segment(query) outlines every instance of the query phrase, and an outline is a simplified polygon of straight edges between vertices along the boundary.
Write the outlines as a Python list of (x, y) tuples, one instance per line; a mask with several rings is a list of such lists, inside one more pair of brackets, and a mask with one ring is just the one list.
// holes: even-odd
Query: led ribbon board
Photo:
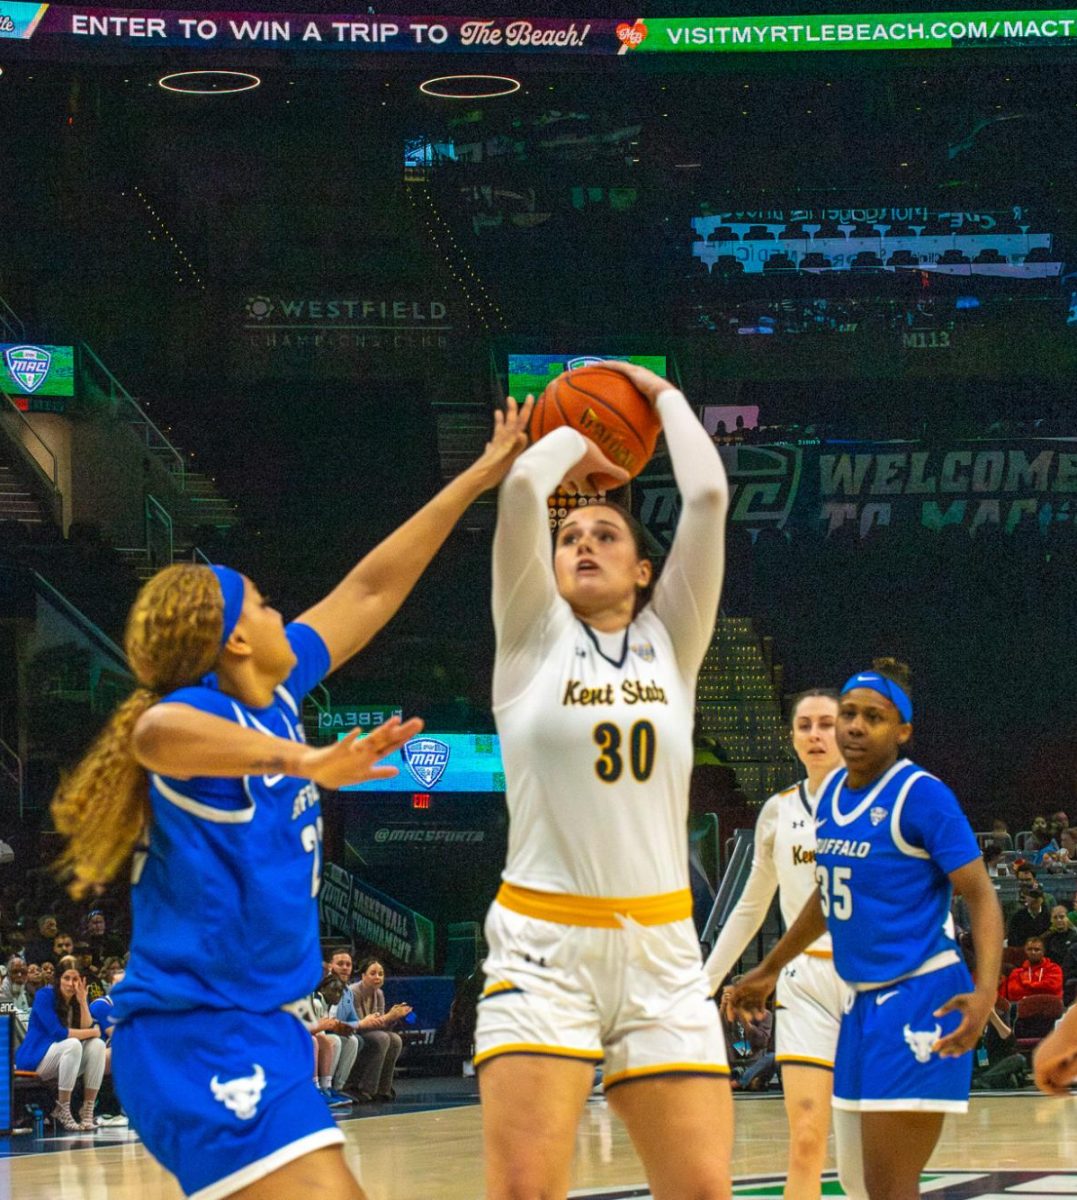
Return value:
[(0, 39), (32, 40), (35, 46), (62, 41), (65, 58), (74, 46), (145, 48), (168, 46), (372, 52), (622, 55), (661, 53), (750, 53), (816, 51), (943, 50), (997, 46), (1037, 47), (1077, 43), (1077, 9), (902, 13), (859, 13), (772, 17), (638, 18), (630, 13), (625, 18), (469, 17), (295, 13), (214, 12), (69, 6), (0, 0)]
[(496, 734), (454, 733), (429, 733), (425, 732), (409, 741), (396, 753), (384, 760), (385, 764), (397, 767), (400, 772), (394, 777), (346, 787), (340, 791), (457, 793), (504, 792), (505, 785), (499, 738)]

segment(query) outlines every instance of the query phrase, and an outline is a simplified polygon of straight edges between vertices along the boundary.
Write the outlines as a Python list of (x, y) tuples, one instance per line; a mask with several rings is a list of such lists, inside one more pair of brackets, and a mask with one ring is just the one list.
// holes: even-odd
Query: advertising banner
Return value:
[[(416, 809), (400, 794), (365, 796), (361, 805), (343, 806), (345, 843), (354, 860), (347, 861), (374, 882), (393, 879), (414, 884), (414, 874), (422, 874), (427, 883), (462, 868), (475, 879), (485, 870), (496, 876), (504, 859), (507, 817), (501, 796), (440, 795), (431, 793), (429, 807)], [(437, 915), (433, 902), (424, 905)]]
[[(730, 522), (754, 534), (768, 528), (795, 534), (798, 529), (821, 529), (826, 535), (850, 525), (864, 538), (878, 527), (914, 527), (930, 534), (955, 525), (972, 534), (986, 526), (1008, 533), (1031, 526), (1043, 531), (1053, 523), (1077, 521), (1077, 439), (1029, 439), (961, 440), (942, 446), (911, 441), (757, 445), (739, 444), (719, 447), (731, 486)], [(671, 542), (680, 502), (671, 476), (658, 474), (637, 483), (641, 497), (640, 520), (665, 545)]]
[(438, 297), (357, 292), (313, 294), (270, 290), (249, 294), (237, 308), (240, 335), (235, 345), (234, 370), (245, 377), (300, 378), (304, 380), (347, 377), (359, 370), (391, 371), (401, 359), (411, 360), (447, 351), (454, 321), (449, 302)]
[(409, 741), (396, 753), (384, 760), (385, 764), (398, 766), (401, 772), (395, 777), (341, 788), (341, 792), (503, 792), (505, 788), (504, 771), (501, 758), (499, 736), (491, 733), (430, 733), (425, 732)]
[(356, 729), (368, 732), (395, 716), (403, 718), (402, 704), (375, 704), (371, 703), (358, 705), (332, 705), (318, 712), (318, 734), (326, 740), (335, 740)]
[(769, 17), (648, 18), (633, 25), (634, 36), (629, 42), (635, 52), (765, 52), (861, 50), (943, 50), (998, 45), (1026, 45), (1072, 43), (1077, 36), (1077, 9), (1069, 10), (1006, 10), (967, 12), (865, 13)]
[(0, 343), (0, 390), (8, 394), (22, 411), (49, 412), (62, 412), (65, 406), (63, 400), (74, 396), (74, 347), (23, 343)]
[(417, 968), (431, 970), (434, 964), (434, 926), (430, 920), (361, 881), (356, 875), (333, 863), (326, 862), (319, 900), (322, 928), (326, 935), (336, 935), (375, 947), (400, 963)]
[(630, 13), (621, 19), (468, 16), (464, 17), (357, 14), (214, 12), (44, 4), (0, 0), (0, 38), (83, 47), (135, 47), (246, 48), (377, 53), (557, 54), (622, 55), (661, 53), (750, 53), (816, 51), (946, 50), (966, 47), (1070, 45), (1077, 39), (1077, 9), (901, 13), (864, 13), (775, 17), (757, 16), (638, 19)]

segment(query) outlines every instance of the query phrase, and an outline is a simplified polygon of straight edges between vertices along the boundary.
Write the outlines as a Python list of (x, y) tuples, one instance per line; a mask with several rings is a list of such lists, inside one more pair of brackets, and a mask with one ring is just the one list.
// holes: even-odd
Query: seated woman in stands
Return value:
[[(91, 1019), (87, 997), (87, 985), (72, 957), (60, 959), (57, 984), (43, 986), (36, 993), (26, 1036), (15, 1055), (16, 1069), (34, 1071), (46, 1082), (58, 1081), (58, 1100), (51, 1116), (66, 1131), (92, 1131), (94, 1127), (94, 1107), (105, 1069), (106, 1052), (99, 1028)], [(75, 1082), (81, 1076), (84, 1082), (84, 1098), (78, 1119), (72, 1114), (70, 1103)]]
[(402, 1049), (402, 1038), (391, 1028), (413, 1011), (408, 1004), (396, 1004), (386, 1012), (383, 988), (385, 976), (384, 965), (376, 958), (366, 958), (359, 963), (359, 981), (351, 987), (363, 1042), (356, 1068), (358, 1078), (357, 1089), (363, 1100), (389, 1101), (396, 1098), (392, 1083), (396, 1064)]

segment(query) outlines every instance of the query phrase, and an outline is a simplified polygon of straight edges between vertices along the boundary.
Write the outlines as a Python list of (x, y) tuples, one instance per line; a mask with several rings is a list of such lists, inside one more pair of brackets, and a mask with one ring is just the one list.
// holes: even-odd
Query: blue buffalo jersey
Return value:
[[(233, 778), (200, 777), (179, 779), (150, 774), (152, 820), (147, 847), (135, 854), (132, 875), (133, 938), (127, 975), (112, 992), (117, 1023), (144, 1011), (242, 1008), (251, 1012), (269, 1012), (310, 993), (322, 975), (316, 895), (320, 887), (322, 824), (318, 789), (311, 781), (280, 775)], [(329, 654), (320, 636), (308, 626), (292, 623), (285, 630), (298, 662), (267, 708), (250, 708), (218, 690), (211, 675), (199, 686), (181, 689), (162, 698), (275, 736), (303, 742), (301, 698), (329, 672)]]
[(947, 962), (957, 946), (948, 931), (951, 890), (948, 874), (980, 857), (979, 846), (954, 794), (943, 783), (904, 758), (871, 785), (859, 791), (847, 786), (847, 770), (839, 769), (827, 778), (817, 809), (816, 874), (833, 943), (835, 966), (841, 978), (852, 985), (884, 983), (911, 975), (940, 955)]

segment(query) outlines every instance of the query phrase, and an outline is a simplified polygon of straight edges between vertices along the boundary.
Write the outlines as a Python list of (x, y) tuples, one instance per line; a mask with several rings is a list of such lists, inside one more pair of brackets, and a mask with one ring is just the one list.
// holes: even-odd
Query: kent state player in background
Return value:
[[(847, 766), (828, 777), (817, 810), (816, 891), (772, 953), (734, 989), (734, 1004), (749, 1015), (760, 1012), (783, 967), (829, 928), (837, 971), (856, 994), (843, 1019), (837, 1049), (833, 1099), (840, 1178), (846, 1193), (857, 1200), (916, 1200), (921, 1172), (938, 1142), (946, 1112), (967, 1112), (973, 1050), (992, 1010), (999, 975), (1003, 930), (1000, 908), (973, 832), (951, 789), (901, 755), (914, 730), (908, 668), (892, 659), (876, 659), (872, 669), (851, 677), (842, 690), (836, 737)], [(977, 958), (976, 988), (949, 930), (951, 886), (967, 900)]]
[[(794, 699), (791, 717), (791, 742), (808, 778), (768, 799), (760, 812), (755, 828), (753, 866), (734, 912), (724, 926), (705, 965), (712, 992), (720, 986), (763, 923), (778, 890), (785, 926), (791, 926), (816, 888), (815, 871), (815, 814), (824, 781), (842, 762), (836, 741), (837, 691), (812, 688)], [(830, 1126), (833, 1073), (839, 1029), (849, 991), (835, 971), (830, 937), (826, 934), (786, 967), (777, 985), (776, 1061), (781, 1067), (783, 1092), (790, 1133), (789, 1162), (785, 1192), (786, 1200), (818, 1200)], [(730, 1020), (734, 1015), (727, 1000), (733, 989), (727, 989), (722, 1003)]]
[(201, 1200), (366, 1200), (340, 1150), (343, 1137), (311, 1078), (311, 1040), (301, 1014), (322, 972), (318, 919), (322, 825), (318, 784), (332, 788), (398, 773), (375, 764), (421, 730), (421, 722), (392, 720), (360, 739), (359, 731), (324, 749), (304, 745), (301, 707), (304, 695), (332, 670), (352, 658), (394, 615), (463, 512), (484, 491), (497, 485), (526, 444), (527, 408), (495, 416), (495, 433), (482, 456), (357, 564), (335, 589), (287, 627), (252, 582), (230, 568), (183, 564), (163, 569), (142, 588), (129, 615), (125, 649), (139, 688), (118, 708), (91, 749), (59, 788), (52, 806), (57, 829), (69, 839), (60, 863), (76, 897), (107, 883), (132, 856), (133, 944), (126, 978), (114, 991), (113, 1077), (125, 1109), (150, 1152), (177, 1176), (185, 1192)]

